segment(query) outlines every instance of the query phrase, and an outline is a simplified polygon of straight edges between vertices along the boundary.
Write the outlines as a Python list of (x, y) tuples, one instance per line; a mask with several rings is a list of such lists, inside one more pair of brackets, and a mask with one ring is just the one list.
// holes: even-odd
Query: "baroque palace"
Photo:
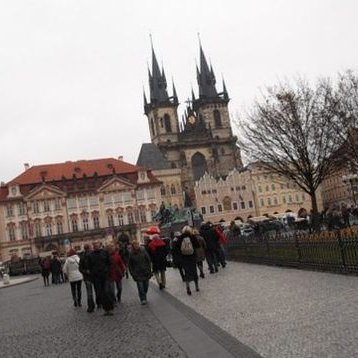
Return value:
[(63, 251), (65, 245), (71, 245), (76, 249), (81, 249), (84, 243), (107, 237), (112, 237), (123, 231), (133, 236), (151, 224), (153, 214), (157, 212), (160, 201), (160, 192), (161, 182), (148, 170), (125, 162), (119, 159), (107, 158), (109, 159), (85, 160), (29, 167), (25, 164), (25, 171), (7, 184), (2, 184), (0, 188), (0, 261), (8, 260), (12, 256), (18, 256), (37, 255), (42, 252)]

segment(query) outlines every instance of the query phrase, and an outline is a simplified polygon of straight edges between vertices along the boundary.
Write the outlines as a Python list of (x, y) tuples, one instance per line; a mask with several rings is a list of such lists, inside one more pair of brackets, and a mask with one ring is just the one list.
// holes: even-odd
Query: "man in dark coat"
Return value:
[(148, 250), (152, 263), (153, 272), (159, 287), (161, 290), (165, 288), (166, 282), (166, 276), (165, 274), (167, 262), (168, 248), (164, 240), (159, 237), (158, 233), (152, 236), (151, 240), (148, 244)]
[(109, 253), (101, 248), (99, 242), (93, 242), (93, 250), (89, 256), (89, 264), (90, 274), (92, 275), (95, 289), (98, 300), (99, 305), (102, 306), (105, 311), (106, 316), (113, 315), (113, 311), (114, 307), (108, 291), (107, 290), (107, 280), (108, 280), (111, 267), (111, 262), (110, 258)]
[[(91, 248), (89, 244), (85, 244), (84, 247), (84, 253), (80, 256), (79, 271), (82, 273), (86, 288), (87, 296), (87, 301), (88, 307), (86, 311), (90, 313), (93, 312), (95, 307), (93, 295), (93, 277), (90, 270), (90, 260)], [(96, 298), (97, 304), (99, 304), (99, 303)]]
[(200, 234), (204, 239), (206, 243), (207, 249), (206, 256), (209, 268), (210, 273), (218, 272), (218, 268), (219, 246), (219, 239), (215, 229), (209, 222), (207, 223), (203, 223), (200, 228)]
[(132, 243), (132, 249), (129, 256), (128, 268), (133, 279), (137, 285), (139, 297), (142, 305), (145, 305), (147, 302), (147, 294), (149, 286), (149, 280), (152, 275), (152, 270), (150, 257), (144, 248), (140, 247), (140, 244), (138, 240), (134, 240)]
[(62, 268), (61, 262), (58, 258), (56, 254), (54, 256), (53, 254), (53, 259), (51, 261), (51, 268), (52, 280), (53, 284), (57, 284), (56, 285), (61, 283), (60, 280), (60, 276)]

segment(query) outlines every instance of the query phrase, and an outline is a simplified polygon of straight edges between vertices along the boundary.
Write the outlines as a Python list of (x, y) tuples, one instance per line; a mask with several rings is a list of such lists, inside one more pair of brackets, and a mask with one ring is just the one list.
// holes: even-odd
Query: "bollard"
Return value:
[(8, 274), (4, 274), (3, 277), (3, 284), (6, 285), (10, 284), (10, 276)]

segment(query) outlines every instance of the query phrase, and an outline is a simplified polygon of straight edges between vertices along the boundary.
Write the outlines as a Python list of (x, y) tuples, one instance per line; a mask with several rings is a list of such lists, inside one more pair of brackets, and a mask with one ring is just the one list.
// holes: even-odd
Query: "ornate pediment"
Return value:
[(102, 186), (97, 190), (100, 192), (108, 192), (123, 191), (127, 191), (135, 188), (135, 185), (128, 181), (123, 179), (116, 176), (104, 182)]
[(30, 193), (25, 197), (25, 201), (36, 200), (42, 200), (56, 198), (63, 197), (67, 194), (57, 187), (53, 185), (45, 184), (41, 184), (30, 191)]

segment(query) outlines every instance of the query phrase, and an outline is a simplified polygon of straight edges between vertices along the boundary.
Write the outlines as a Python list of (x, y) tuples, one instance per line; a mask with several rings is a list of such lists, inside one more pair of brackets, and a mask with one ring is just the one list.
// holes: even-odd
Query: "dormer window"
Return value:
[(15, 197), (21, 195), (19, 185), (15, 184), (16, 185), (11, 185), (9, 188), (9, 192), (8, 197)]

